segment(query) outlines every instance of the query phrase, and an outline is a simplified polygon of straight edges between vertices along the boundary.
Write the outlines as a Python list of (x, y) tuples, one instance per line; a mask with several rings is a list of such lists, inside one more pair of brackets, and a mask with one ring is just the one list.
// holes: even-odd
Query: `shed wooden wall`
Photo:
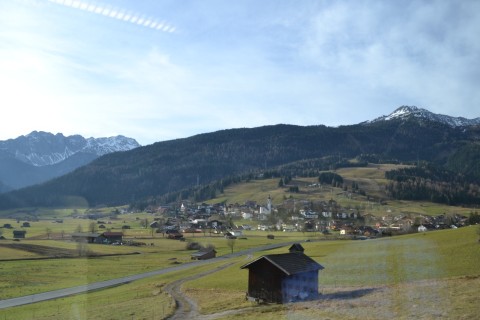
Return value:
[(265, 260), (261, 260), (253, 267), (249, 268), (249, 276), (248, 295), (253, 298), (260, 299), (267, 302), (271, 302), (282, 303), (283, 299), (282, 290), (282, 282), (285, 274), (276, 268), (272, 268), (271, 264)]

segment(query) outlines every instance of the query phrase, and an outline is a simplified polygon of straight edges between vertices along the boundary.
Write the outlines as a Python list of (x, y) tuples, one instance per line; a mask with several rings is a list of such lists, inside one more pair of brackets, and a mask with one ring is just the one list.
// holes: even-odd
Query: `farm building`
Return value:
[(122, 243), (123, 239), (123, 233), (121, 232), (105, 232), (98, 236), (98, 238), (94, 241), (97, 243)]
[(149, 224), (150, 228), (157, 228), (161, 227), (161, 224), (157, 221), (153, 221), (153, 222)]
[(217, 253), (215, 249), (211, 248), (203, 248), (199, 250), (199, 251), (192, 254), (191, 255), (191, 259), (194, 260), (205, 260), (213, 258), (215, 258)]
[(325, 268), (303, 253), (304, 249), (300, 244), (295, 244), (290, 247), (290, 253), (265, 255), (241, 267), (241, 269), (249, 269), (249, 274), (247, 299), (260, 302), (281, 303), (314, 299), (318, 297), (318, 271)]
[(23, 230), (14, 230), (13, 233), (13, 238), (16, 239), (24, 239), (25, 237), (25, 235), (27, 231)]
[(101, 234), (97, 233), (80, 232), (72, 233), (72, 240), (77, 242), (94, 243), (106, 244), (115, 243), (121, 243), (123, 239), (123, 232), (105, 232)]
[(71, 235), (71, 239), (76, 242), (94, 243), (96, 238), (100, 235), (97, 233), (80, 232), (76, 232)]

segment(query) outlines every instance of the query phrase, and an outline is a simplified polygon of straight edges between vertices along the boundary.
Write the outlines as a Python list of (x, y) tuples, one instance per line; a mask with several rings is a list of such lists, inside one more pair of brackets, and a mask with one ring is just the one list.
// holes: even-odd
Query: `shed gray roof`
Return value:
[(194, 253), (191, 254), (192, 257), (200, 257), (213, 252), (214, 253), (216, 253), (216, 250), (208, 248), (203, 248), (198, 251)]
[(287, 275), (291, 275), (301, 273), (321, 270), (325, 268), (309, 257), (303, 254), (293, 253), (286, 253), (284, 254), (278, 254), (266, 255), (259, 258), (249, 263), (242, 266), (241, 269), (254, 267), (259, 261), (263, 260), (267, 261)]

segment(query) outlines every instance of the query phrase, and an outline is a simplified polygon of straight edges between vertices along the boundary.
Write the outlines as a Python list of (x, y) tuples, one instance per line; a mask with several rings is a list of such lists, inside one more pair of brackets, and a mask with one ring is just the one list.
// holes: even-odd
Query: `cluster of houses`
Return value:
[[(149, 212), (166, 217), (163, 225), (157, 222), (150, 226), (160, 229), (173, 229), (181, 233), (225, 233), (249, 228), (249, 221), (257, 221), (259, 230), (268, 231), (274, 230), (288, 232), (298, 231), (305, 232), (321, 232), (338, 231), (343, 235), (375, 236), (381, 234), (385, 234), (431, 230), (463, 226), (468, 218), (459, 214), (449, 215), (428, 216), (408, 214), (393, 214), (387, 209), (384, 216), (379, 216), (364, 212), (358, 208), (343, 208), (335, 200), (314, 202), (305, 200), (286, 199), (281, 205), (274, 207), (270, 195), (263, 206), (253, 201), (247, 201), (243, 204), (226, 204), (222, 203), (211, 205), (206, 204), (198, 205), (184, 202), (175, 207), (164, 206), (156, 208), (148, 208)], [(233, 225), (232, 221), (237, 221), (244, 220), (243, 224)]]
[[(247, 201), (243, 204), (233, 203), (204, 204), (198, 205), (185, 201), (175, 206), (148, 207), (146, 211), (155, 215), (155, 220), (147, 226), (173, 239), (182, 239), (185, 233), (223, 234), (232, 237), (242, 236), (241, 231), (250, 229), (250, 221), (254, 221), (258, 226), (258, 230), (266, 231), (303, 232), (324, 232), (337, 231), (343, 235), (375, 236), (383, 233), (402, 232), (421, 232), (432, 230), (459, 227), (468, 224), (466, 216), (455, 214), (431, 216), (415, 214), (393, 214), (386, 208), (385, 215), (381, 216), (366, 213), (358, 208), (341, 207), (336, 201), (312, 201), (293, 199), (285, 199), (282, 204), (274, 207), (270, 195), (262, 205), (254, 201)], [(97, 233), (75, 233), (71, 238), (92, 243), (117, 243), (121, 233), (109, 232)], [(26, 228), (30, 227), (30, 222), (23, 222), (23, 224), (14, 228), (9, 224), (5, 224), (3, 228), (13, 228), (13, 238), (20, 239), (26, 237)], [(91, 212), (87, 215), (80, 215), (76, 218), (101, 219), (109, 215)], [(112, 223), (98, 220), (99, 224), (98, 229), (108, 229), (105, 224)], [(115, 218), (115, 214), (127, 213), (126, 209), (122, 209), (111, 216)], [(129, 229), (129, 225), (124, 225), (121, 229)], [(64, 223), (61, 219), (55, 223)], [(239, 219), (245, 223), (238, 223)], [(232, 224), (235, 220), (237, 225)]]

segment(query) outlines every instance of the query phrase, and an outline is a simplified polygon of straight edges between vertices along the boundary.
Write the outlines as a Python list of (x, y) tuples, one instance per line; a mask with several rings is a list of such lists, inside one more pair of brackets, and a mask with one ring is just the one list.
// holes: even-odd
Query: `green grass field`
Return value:
[[(234, 265), (226, 269), (187, 283), (183, 287), (186, 293), (196, 300), (203, 313), (227, 312), (228, 310), (255, 307), (239, 314), (227, 316), (236, 319), (288, 319), (293, 313), (311, 316), (319, 313), (313, 311), (322, 306), (323, 314), (332, 318), (338, 318), (329, 313), (335, 306), (343, 308), (345, 303), (355, 304), (358, 299), (358, 312), (367, 312), (371, 305), (363, 305), (361, 301), (376, 298), (392, 304), (392, 315), (398, 315), (412, 305), (411, 294), (422, 295), (421, 299), (428, 300), (430, 310), (435, 303), (444, 303), (450, 291), (455, 292), (457, 296), (452, 298), (458, 305), (458, 315), (469, 314), (479, 311), (479, 307), (471, 301), (468, 283), (478, 284), (480, 275), (478, 264), (480, 260), (480, 249), (476, 227), (463, 228), (364, 241), (336, 241), (302, 242), (307, 254), (326, 267), (320, 274), (319, 285), (321, 293), (330, 299), (315, 302), (298, 304), (281, 306), (256, 306), (243, 300), (247, 282), (247, 272), (238, 268), (249, 261), (245, 256), (237, 259)], [(100, 319), (120, 319), (131, 316), (135, 319), (161, 319), (172, 310), (172, 301), (161, 292), (162, 286), (171, 281), (213, 267), (212, 265), (192, 270), (187, 270), (168, 276), (155, 277), (118, 287), (62, 299), (54, 302), (46, 302), (0, 311), (0, 319), (59, 319), (70, 318), (89, 319), (93, 317)], [(24, 270), (33, 270), (38, 276), (31, 278), (6, 273), (6, 264), (2, 263), (1, 274), (15, 279), (14, 283), (23, 282), (26, 287), (33, 286), (34, 279), (44, 278), (44, 285), (65, 273), (64, 283), (78, 273), (83, 274), (83, 281), (96, 281), (106, 274), (119, 275), (128, 269), (127, 264), (137, 264), (137, 272), (143, 272), (141, 257), (126, 256), (125, 261), (113, 259), (89, 259), (81, 260), (67, 259), (56, 261), (43, 261), (48, 267), (43, 268), (41, 264), (27, 265)], [(341, 297), (363, 290), (369, 293), (354, 299)], [(286, 247), (267, 252), (274, 253), (286, 252)], [(255, 245), (266, 242), (259, 235)], [(348, 319), (357, 319), (347, 312), (344, 317)], [(433, 302), (429, 300), (429, 295), (433, 295)], [(241, 240), (236, 240), (240, 247)]]
[[(52, 248), (71, 250), (75, 254), (78, 244), (70, 241), (46, 240), (23, 240), (16, 242), (9, 240), (3, 240), (0, 244), (0, 262), (0, 273), (2, 277), (0, 284), (0, 299), (8, 298), (79, 285), (96, 281), (100, 281), (168, 267), (174, 264), (191, 262), (190, 254), (196, 250), (186, 250), (187, 242), (197, 242), (204, 246), (213, 245), (216, 249), (218, 255), (230, 254), (232, 249), (228, 244), (226, 239), (220, 236), (203, 236), (203, 234), (186, 234), (187, 241), (183, 242), (164, 238), (160, 235), (155, 235), (155, 238), (148, 238), (136, 239), (154, 246), (116, 246), (96, 244), (87, 244), (88, 251), (98, 254), (119, 254), (114, 256), (86, 258), (82, 257), (77, 257), (65, 259), (54, 259), (20, 260), (27, 258), (41, 258), (43, 255), (3, 247), (2, 245), (10, 243), (26, 245), (39, 245)], [(290, 241), (302, 241), (315, 238), (314, 234), (290, 233), (275, 232), (275, 239), (267, 239), (266, 232), (254, 231), (247, 233), (247, 239), (236, 239), (232, 248), (235, 252), (259, 246)], [(4, 261), (11, 259), (20, 259), (12, 261)]]
[[(303, 243), (306, 253), (326, 268), (320, 272), (319, 285), (321, 293), (326, 297), (338, 300), (334, 303), (344, 307), (345, 301), (354, 300), (347, 296), (362, 291), (370, 292), (380, 301), (393, 304), (390, 316), (397, 318), (415, 304), (413, 300), (415, 295), (420, 295), (418, 303), (425, 302), (431, 312), (437, 302), (440, 310), (453, 299), (457, 305), (451, 308), (459, 313), (451, 313), (451, 310), (444, 310), (448, 318), (461, 318), (465, 315), (475, 315), (480, 311), (480, 307), (474, 300), (476, 296), (471, 294), (479, 291), (474, 287), (480, 283), (480, 249), (476, 226), (460, 229), (439, 231), (423, 234), (418, 234), (364, 241), (327, 241)], [(238, 268), (248, 261), (242, 260), (230, 268), (188, 283), (184, 286), (187, 293), (197, 300), (205, 313), (213, 313), (251, 306), (248, 302), (242, 301), (247, 283), (247, 272)], [(291, 308), (295, 310), (297, 306), (275, 306), (262, 311), (261, 307), (250, 316), (245, 314), (234, 319), (252, 319), (256, 317), (263, 319), (289, 319)], [(346, 319), (356, 319), (363, 318), (345, 314)], [(338, 318), (333, 314), (324, 313), (325, 317)], [(427, 318), (434, 317), (430, 313), (421, 315)], [(313, 316), (314, 312), (305, 312), (305, 316)], [(285, 252), (285, 249), (278, 249), (271, 252)], [(368, 307), (359, 305), (360, 312)], [(373, 318), (374, 307), (371, 315), (365, 318)], [(379, 291), (389, 292), (382, 296)], [(408, 318), (415, 317), (408, 312)], [(451, 296), (452, 292), (456, 292), (455, 297)], [(346, 297), (342, 300), (342, 291)]]

